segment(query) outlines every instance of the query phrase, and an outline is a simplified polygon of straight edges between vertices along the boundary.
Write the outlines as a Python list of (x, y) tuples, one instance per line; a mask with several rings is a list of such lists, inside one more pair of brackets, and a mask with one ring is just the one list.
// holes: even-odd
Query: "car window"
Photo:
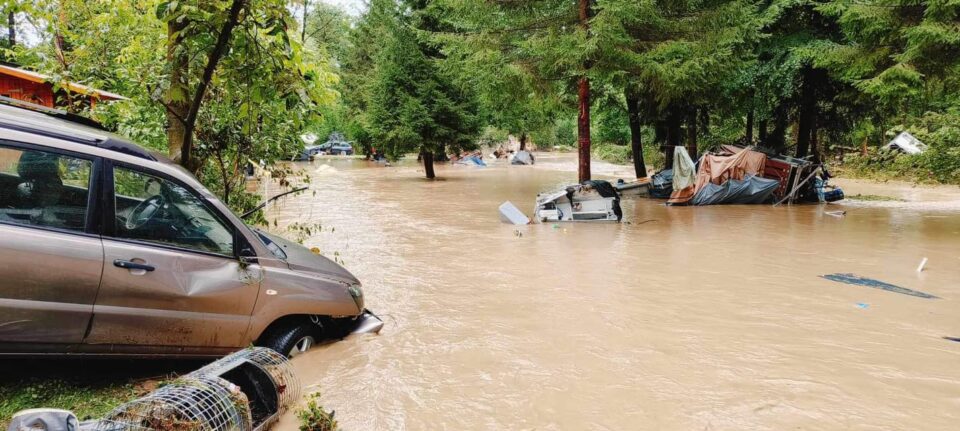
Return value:
[(88, 197), (92, 168), (92, 161), (44, 151), (29, 150), (10, 147), (0, 144), (0, 222), (82, 231), (85, 229), (88, 204)]
[(202, 200), (185, 188), (174, 182), (142, 172), (121, 167), (114, 168), (116, 235), (121, 238), (140, 240), (193, 250), (233, 256), (233, 231), (203, 204)]

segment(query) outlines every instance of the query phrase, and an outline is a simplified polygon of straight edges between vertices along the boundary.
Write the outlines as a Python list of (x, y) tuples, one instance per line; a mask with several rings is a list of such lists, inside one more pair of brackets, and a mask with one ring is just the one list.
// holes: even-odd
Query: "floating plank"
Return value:
[(901, 287), (880, 281), (851, 274), (838, 274), (821, 275), (822, 278), (833, 281), (843, 283), (880, 289), (892, 292), (928, 299), (940, 299), (933, 295), (923, 292)]

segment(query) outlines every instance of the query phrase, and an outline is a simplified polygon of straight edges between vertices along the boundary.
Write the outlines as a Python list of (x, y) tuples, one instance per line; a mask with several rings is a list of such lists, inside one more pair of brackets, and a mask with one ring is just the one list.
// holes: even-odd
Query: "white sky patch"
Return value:
[(366, 10), (367, 6), (367, 0), (323, 0), (323, 4), (324, 3), (335, 5), (341, 7), (346, 12), (352, 16), (358, 16)]

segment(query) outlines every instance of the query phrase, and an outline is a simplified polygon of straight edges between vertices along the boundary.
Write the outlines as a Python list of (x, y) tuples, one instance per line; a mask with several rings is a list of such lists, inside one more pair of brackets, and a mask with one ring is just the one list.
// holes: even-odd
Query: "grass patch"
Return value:
[(80, 420), (101, 417), (119, 405), (146, 394), (177, 375), (188, 372), (200, 367), (202, 363), (196, 361), (136, 360), (38, 359), (11, 359), (0, 361), (0, 429), (6, 429), (13, 414), (21, 410), (40, 407), (64, 409), (74, 412)]
[[(624, 165), (629, 165), (633, 163), (632, 150), (629, 145), (620, 145), (608, 143), (595, 142), (591, 144), (591, 156), (600, 160), (615, 164)], [(659, 170), (664, 167), (664, 156), (659, 150), (659, 146), (651, 143), (646, 143), (643, 147), (644, 162), (649, 167)]]
[(32, 380), (0, 384), (0, 422), (5, 429), (13, 414), (24, 409), (43, 407), (64, 409), (72, 411), (82, 420), (102, 416), (117, 406), (140, 395), (133, 384), (121, 382), (111, 382), (100, 384), (79, 383), (61, 379)]
[(870, 201), (893, 202), (906, 202), (906, 200), (899, 198), (880, 195), (866, 194), (855, 194), (857, 195), (847, 196), (846, 199), (865, 201)]

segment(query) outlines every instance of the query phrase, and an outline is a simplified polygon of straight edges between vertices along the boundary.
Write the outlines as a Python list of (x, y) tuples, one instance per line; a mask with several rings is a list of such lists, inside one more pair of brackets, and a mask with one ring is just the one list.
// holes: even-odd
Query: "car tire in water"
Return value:
[(316, 344), (316, 333), (314, 325), (304, 324), (289, 325), (278, 327), (265, 334), (260, 344), (261, 346), (270, 348), (290, 358), (294, 357), (307, 351)]

